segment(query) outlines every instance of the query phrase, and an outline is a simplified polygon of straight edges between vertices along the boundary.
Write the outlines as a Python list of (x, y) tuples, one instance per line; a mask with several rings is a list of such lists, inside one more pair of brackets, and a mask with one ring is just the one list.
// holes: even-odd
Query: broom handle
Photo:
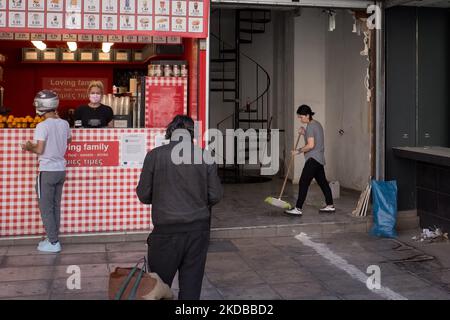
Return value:
[[(288, 167), (282, 188), (280, 194), (279, 198), (280, 200), (283, 193), (287, 182), (288, 176), (292, 162), (292, 160), (294, 156), (291, 154), (290, 160), (288, 166)], [(295, 149), (296, 149), (298, 145), (301, 135), (299, 132), (294, 148)]]

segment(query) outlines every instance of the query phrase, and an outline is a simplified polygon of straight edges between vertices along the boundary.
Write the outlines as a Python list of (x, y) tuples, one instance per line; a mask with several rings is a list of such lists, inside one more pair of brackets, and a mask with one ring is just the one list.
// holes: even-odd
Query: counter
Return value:
[[(141, 169), (136, 163), (126, 162), (124, 157), (125, 151), (133, 151), (134, 146), (125, 145), (127, 137), (140, 137), (149, 151), (155, 146), (155, 139), (165, 133), (165, 129), (133, 129), (72, 129), (73, 142), (69, 146), (70, 150), (66, 156), (71, 163), (67, 169), (67, 176), (63, 191), (61, 219), (61, 234), (101, 233), (123, 231), (142, 231), (149, 230), (151, 225), (151, 210), (149, 206), (140, 203), (135, 192)], [(36, 235), (45, 234), (41, 220), (35, 190), (35, 183), (38, 164), (36, 155), (22, 151), (19, 144), (33, 139), (34, 129), (0, 129), (0, 178), (2, 182), (0, 209), (0, 237)]]
[(437, 165), (446, 166), (450, 167), (450, 148), (438, 147), (394, 147), (393, 150), (395, 155), (400, 157), (407, 158), (412, 160), (424, 162)]
[(439, 227), (446, 231), (450, 231), (450, 148), (436, 147), (395, 147), (393, 150), (395, 156), (415, 161), (416, 172), (411, 172), (411, 175), (416, 175), (416, 186), (417, 212), (420, 218), (420, 224), (424, 229), (425, 227), (432, 228)]

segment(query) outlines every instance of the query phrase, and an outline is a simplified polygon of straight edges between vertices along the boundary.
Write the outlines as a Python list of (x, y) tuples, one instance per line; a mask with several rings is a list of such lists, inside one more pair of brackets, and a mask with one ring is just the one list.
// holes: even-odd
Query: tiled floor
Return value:
[[(331, 222), (344, 223), (360, 221), (364, 219), (352, 217), (351, 213), (356, 206), (360, 193), (348, 190), (342, 189), (340, 198), (335, 200), (335, 204), (337, 209), (336, 214), (331, 215), (327, 214), (319, 214), (317, 210), (325, 205), (324, 197), (318, 185), (314, 183), (311, 186), (303, 209), (304, 213), (302, 217), (293, 217), (284, 214), (282, 209), (269, 205), (263, 201), (269, 196), (278, 198), (284, 180), (278, 177), (274, 177), (270, 182), (251, 184), (228, 184), (224, 185), (224, 198), (218, 205), (213, 208), (212, 228), (219, 228), (242, 227), (255, 226), (278, 225), (289, 225), (301, 223)], [(294, 206), (296, 201), (298, 192), (298, 186), (288, 183), (282, 199)]]
[[(400, 233), (400, 241), (370, 237), (364, 228), (369, 218), (364, 219), (352, 217), (350, 213), (355, 206), (360, 193), (341, 190), (341, 198), (336, 200), (337, 214), (326, 215), (318, 214), (318, 208), (323, 205), (323, 196), (316, 185), (311, 186), (302, 217), (292, 217), (283, 214), (282, 210), (268, 205), (263, 200), (268, 196), (278, 196), (283, 180), (275, 177), (272, 182), (248, 185), (225, 185), (225, 195), (223, 201), (213, 209), (212, 227), (221, 232), (215, 232), (210, 245), (201, 299), (384, 299), (379, 293), (369, 290), (363, 282), (357, 280), (318, 253), (315, 249), (300, 242), (294, 236), (301, 232), (307, 232), (315, 243), (326, 248), (365, 274), (369, 265), (377, 265), (381, 267), (382, 285), (409, 299), (450, 299), (450, 266), (449, 243), (428, 244), (411, 241), (411, 232)], [(59, 254), (41, 254), (36, 249), (36, 243), (21, 245), (0, 244), (0, 299), (107, 299), (108, 275), (118, 266), (125, 267), (133, 265), (146, 254), (146, 244), (143, 235), (136, 235), (137, 241), (124, 242), (126, 237), (106, 236), (98, 239), (86, 237), (77, 239), (78, 243), (72, 243), (70, 238), (63, 238), (63, 251)], [(69, 277), (68, 268), (72, 265), (79, 266), (81, 271), (81, 289), (69, 290), (66, 284)], [(288, 184), (284, 199), (294, 204), (298, 186)], [(428, 255), (435, 259), (421, 262), (406, 262), (409, 257)], [(176, 278), (172, 287), (174, 293), (179, 292)], [(355, 233), (359, 224), (363, 227)]]
[[(368, 289), (365, 285), (331, 263), (311, 248), (292, 237), (283, 237), (212, 240), (207, 261), (202, 293), (202, 299), (212, 300), (231, 299), (265, 299), (269, 300), (286, 299), (384, 299), (378, 294)], [(108, 275), (117, 266), (131, 266), (147, 253), (145, 242), (123, 242), (102, 244), (65, 244), (61, 254), (43, 254), (38, 252), (33, 245), (0, 247), (0, 299), (107, 299)], [(374, 264), (381, 266), (382, 278), (382, 285), (409, 299), (450, 299), (450, 266), (447, 257), (449, 243), (433, 245), (418, 244), (408, 241), (411, 234), (402, 234), (405, 245), (396, 240), (374, 238), (362, 233), (340, 233), (324, 238), (312, 237), (312, 240), (325, 246), (361, 271), (366, 272), (367, 266)], [(67, 271), (70, 265), (78, 265), (81, 270), (81, 289), (70, 290), (67, 286), (67, 280), (70, 275)], [(396, 262), (420, 254), (429, 254), (428, 249), (437, 257), (433, 260), (418, 263)], [(179, 290), (176, 278), (172, 286), (175, 295)]]

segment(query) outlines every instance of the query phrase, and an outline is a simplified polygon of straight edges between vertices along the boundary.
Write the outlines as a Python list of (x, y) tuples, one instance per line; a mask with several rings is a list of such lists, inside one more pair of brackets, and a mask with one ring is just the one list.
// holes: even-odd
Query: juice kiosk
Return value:
[(9, 0), (0, 3), (0, 176), (2, 183), (0, 209), (0, 239), (12, 239), (44, 235), (36, 196), (35, 185), (38, 165), (36, 155), (21, 151), (20, 143), (33, 139), (34, 128), (42, 119), (36, 116), (32, 104), (35, 94), (42, 89), (55, 90), (60, 98), (59, 115), (74, 126), (73, 111), (77, 106), (88, 101), (87, 86), (93, 80), (102, 81), (105, 91), (102, 102), (114, 110), (114, 128), (71, 128), (73, 138), (66, 153), (67, 175), (62, 198), (61, 235), (78, 235), (147, 232), (151, 229), (151, 207), (140, 203), (135, 192), (145, 155), (148, 151), (164, 142), (165, 127), (176, 114), (189, 114), (196, 122), (196, 134), (202, 138), (206, 123), (207, 47), (209, 20), (209, 0)]

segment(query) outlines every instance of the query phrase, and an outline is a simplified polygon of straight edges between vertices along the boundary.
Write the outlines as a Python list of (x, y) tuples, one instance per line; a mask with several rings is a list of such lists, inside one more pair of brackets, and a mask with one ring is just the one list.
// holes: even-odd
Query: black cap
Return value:
[(308, 105), (300, 105), (302, 106), (298, 107), (297, 112), (298, 115), (309, 115), (313, 116), (315, 114)]

